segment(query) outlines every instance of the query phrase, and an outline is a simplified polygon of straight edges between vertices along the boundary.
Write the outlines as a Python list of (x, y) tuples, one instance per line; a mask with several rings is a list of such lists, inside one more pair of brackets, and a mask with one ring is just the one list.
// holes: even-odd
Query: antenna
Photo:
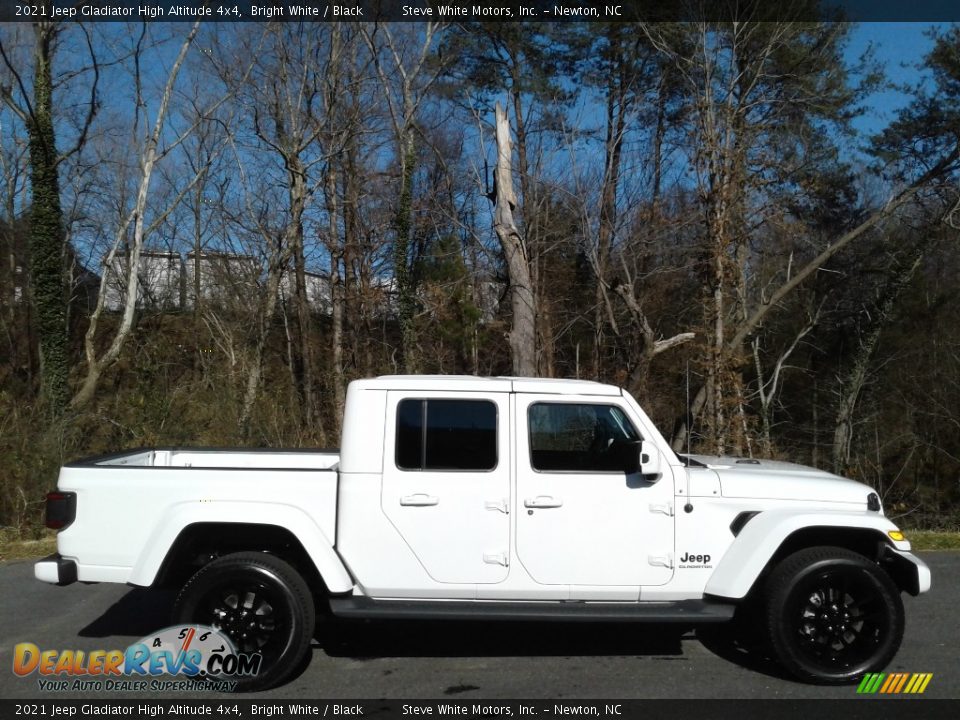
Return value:
[(686, 513), (690, 513), (694, 510), (690, 498), (690, 456), (691, 444), (692, 422), (692, 413), (690, 405), (690, 378), (689, 357), (686, 362), (685, 382), (686, 386), (686, 398), (685, 415), (687, 454), (687, 463), (685, 464), (686, 482), (686, 493), (687, 501), (683, 508)]
[(691, 449), (692, 415), (690, 404), (690, 380), (689, 357), (686, 362), (685, 382), (686, 384), (686, 398), (685, 415), (687, 454), (689, 458)]

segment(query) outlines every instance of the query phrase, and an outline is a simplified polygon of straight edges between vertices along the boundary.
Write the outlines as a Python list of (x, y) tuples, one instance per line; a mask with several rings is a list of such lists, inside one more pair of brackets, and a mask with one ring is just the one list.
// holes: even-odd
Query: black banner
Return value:
[(74, 699), (0, 700), (0, 716), (6, 720), (13, 718), (85, 718), (94, 717), (169, 718), (267, 718), (285, 720), (292, 718), (326, 718), (338, 720), (365, 718), (389, 719), (450, 717), (471, 720), (490, 720), (494, 718), (598, 718), (632, 720), (682, 720), (686, 718), (744, 720), (752, 718), (776, 718), (780, 720), (830, 720), (834, 718), (847, 720), (954, 719), (960, 707), (956, 701), (897, 698), (859, 698), (846, 701), (824, 700), (777, 701), (773, 700), (423, 700), (296, 700), (233, 698), (218, 700), (80, 700)]
[(481, 21), (504, 22), (584, 22), (681, 21), (737, 19), (741, 21), (818, 20), (945, 22), (960, 21), (960, 4), (954, 0), (737, 0), (568, 0), (555, 2), (546, 0), (361, 0), (338, 2), (322, 0), (34, 0), (0, 0), (0, 21), (25, 22), (52, 20), (94, 22), (139, 21), (268, 22), (272, 21), (347, 22), (373, 21), (416, 22), (466, 22)]

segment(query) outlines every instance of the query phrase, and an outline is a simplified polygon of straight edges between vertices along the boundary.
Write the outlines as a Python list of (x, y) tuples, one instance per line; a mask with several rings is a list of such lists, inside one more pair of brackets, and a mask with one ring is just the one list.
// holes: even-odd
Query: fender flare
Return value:
[(167, 555), (184, 528), (200, 523), (220, 523), (277, 526), (290, 531), (301, 543), (331, 593), (349, 592), (354, 586), (353, 581), (329, 539), (315, 522), (302, 510), (294, 506), (276, 503), (218, 502), (193, 501), (174, 504), (159, 518), (132, 569), (127, 583), (140, 586), (150, 586), (154, 581)]
[(836, 528), (840, 530), (862, 530), (875, 533), (878, 543), (885, 542), (899, 550), (910, 550), (909, 542), (893, 542), (886, 533), (898, 528), (885, 517), (872, 512), (816, 511), (797, 511), (789, 509), (777, 509), (762, 512), (748, 522), (724, 555), (712, 574), (704, 589), (706, 594), (729, 599), (741, 599), (745, 597), (769, 562), (791, 534), (807, 528)]

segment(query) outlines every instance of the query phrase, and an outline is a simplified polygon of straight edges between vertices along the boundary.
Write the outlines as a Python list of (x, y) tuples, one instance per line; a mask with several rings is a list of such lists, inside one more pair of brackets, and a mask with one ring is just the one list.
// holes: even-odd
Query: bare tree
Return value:
[[(279, 25), (271, 35), (270, 52), (273, 56), (272, 63), (263, 68), (262, 83), (252, 98), (255, 131), (262, 142), (279, 156), (285, 170), (288, 213), (282, 244), (290, 249), (294, 267), (294, 291), (298, 340), (293, 370), (299, 392), (303, 420), (306, 426), (312, 426), (317, 420), (317, 401), (315, 387), (316, 365), (311, 346), (311, 312), (307, 294), (304, 234), (304, 216), (320, 181), (312, 177), (313, 168), (324, 159), (312, 150), (323, 129), (323, 122), (318, 116), (322, 101), (324, 68), (320, 60), (325, 38), (313, 25)], [(263, 118), (260, 109), (261, 103), (266, 106)]]
[[(133, 206), (117, 228), (113, 245), (106, 258), (96, 307), (91, 316), (84, 343), (86, 362), (86, 375), (70, 403), (75, 407), (83, 406), (92, 399), (104, 370), (117, 360), (134, 326), (137, 306), (140, 277), (140, 260), (146, 238), (173, 210), (180, 201), (201, 178), (201, 173), (197, 173), (178, 194), (174, 201), (151, 222), (147, 222), (147, 207), (153, 173), (157, 162), (181, 142), (196, 126), (187, 127), (173, 142), (161, 148), (161, 137), (167, 125), (169, 107), (180, 70), (201, 25), (196, 21), (184, 38), (169, 72), (158, 106), (152, 129), (146, 137), (140, 150), (139, 177)], [(99, 322), (104, 310), (112, 270), (120, 250), (124, 244), (132, 225), (132, 234), (126, 248), (126, 269), (124, 306), (121, 320), (106, 350), (98, 354), (96, 340)], [(138, 66), (136, 103), (138, 110), (145, 106)]]
[[(753, 270), (752, 230), (765, 216), (782, 211), (772, 190), (777, 184), (795, 181), (803, 164), (816, 164), (823, 134), (813, 122), (843, 124), (844, 110), (858, 97), (856, 89), (836, 80), (844, 71), (839, 54), (845, 27), (786, 22), (766, 23), (749, 18), (725, 23), (696, 23), (678, 37), (672, 37), (656, 26), (643, 27), (652, 43), (672, 60), (673, 70), (684, 80), (686, 114), (696, 139), (690, 159), (697, 178), (705, 237), (699, 262), (707, 345), (706, 383), (697, 393), (690, 411), (695, 418), (706, 414), (709, 443), (714, 453), (741, 446), (744, 439), (733, 418), (742, 415), (743, 385), (741, 374), (746, 342), (759, 331), (767, 315), (840, 251), (862, 238), (897, 211), (923, 187), (955, 165), (956, 151), (949, 151), (909, 184), (893, 193), (887, 203), (857, 224), (841, 233), (795, 271), (781, 274), (779, 285), (760, 294)], [(675, 446), (683, 444), (686, 427), (674, 438)], [(817, 53), (800, 54), (804, 46), (817, 47)]]
[[(242, 100), (250, 132), (249, 147), (238, 147), (236, 154), (244, 196), (244, 213), (234, 222), (259, 237), (267, 269), (261, 285), (259, 314), (252, 341), (254, 346), (238, 421), (243, 435), (248, 435), (264, 375), (263, 363), (277, 307), (292, 290), (294, 324), (290, 323), (284, 306), (287, 360), (300, 410), (300, 425), (322, 440), (327, 434), (327, 420), (320, 401), (323, 384), (315, 351), (317, 330), (314, 318), (317, 287), (308, 287), (309, 262), (321, 262), (316, 256), (324, 248), (329, 255), (335, 365), (330, 382), (334, 408), (342, 406), (344, 389), (342, 362), (343, 332), (342, 290), (339, 285), (341, 211), (337, 199), (338, 159), (356, 123), (342, 96), (348, 89), (344, 80), (346, 46), (343, 25), (271, 25), (266, 29), (262, 50), (257, 53), (249, 83), (244, 77), (234, 77), (228, 63), (220, 71)], [(254, 189), (256, 183), (278, 190), (276, 197)], [(316, 202), (318, 192), (323, 192), (323, 206)], [(243, 45), (238, 52), (249, 53)]]
[(382, 85), (396, 142), (399, 170), (399, 183), (394, 220), (394, 274), (398, 299), (398, 313), (402, 337), (404, 369), (408, 372), (416, 372), (418, 368), (416, 328), (414, 322), (416, 311), (416, 295), (415, 258), (411, 258), (411, 234), (413, 230), (414, 177), (417, 159), (417, 116), (430, 88), (443, 71), (443, 62), (431, 62), (431, 54), (442, 37), (446, 23), (429, 21), (421, 26), (413, 26), (419, 38), (408, 36), (406, 41), (396, 37), (389, 24), (374, 23), (372, 31), (365, 25), (361, 28)]
[(514, 211), (517, 205), (517, 199), (513, 189), (512, 170), (512, 147), (509, 122), (505, 111), (498, 102), (495, 109), (495, 124), (497, 151), (495, 182), (495, 204), (494, 227), (506, 260), (511, 293), (512, 323), (509, 339), (514, 374), (518, 376), (537, 376), (536, 352), (536, 303), (531, 281), (529, 260), (525, 241), (514, 219)]
[[(365, 80), (358, 67), (358, 33), (349, 25), (334, 23), (330, 26), (329, 46), (323, 91), (324, 116), (320, 141), (324, 149), (325, 159), (322, 182), (326, 220), (321, 232), (329, 257), (331, 308), (331, 342), (330, 382), (333, 399), (331, 434), (339, 436), (347, 383), (345, 348), (348, 342), (352, 344), (355, 356), (360, 340), (360, 316), (366, 312), (361, 306), (363, 272), (355, 266), (363, 261), (359, 250), (361, 230), (359, 219), (361, 212), (363, 180), (360, 137), (363, 129), (363, 116), (367, 109), (360, 96)], [(349, 317), (351, 324), (348, 338), (346, 321)]]
[(773, 448), (771, 432), (774, 407), (782, 387), (784, 373), (787, 368), (786, 363), (801, 342), (816, 326), (819, 319), (820, 308), (809, 316), (808, 320), (796, 334), (788, 346), (781, 351), (768, 377), (761, 359), (761, 342), (759, 337), (754, 337), (751, 344), (757, 381), (756, 395), (760, 405), (759, 411), (762, 430), (761, 440), (763, 453), (768, 456), (772, 454)]

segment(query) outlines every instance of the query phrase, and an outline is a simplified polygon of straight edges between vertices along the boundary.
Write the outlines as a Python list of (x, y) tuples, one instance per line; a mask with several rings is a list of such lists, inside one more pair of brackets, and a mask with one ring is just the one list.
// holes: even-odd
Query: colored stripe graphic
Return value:
[(857, 688), (857, 694), (922, 694), (926, 689), (932, 678), (932, 673), (893, 673), (889, 674), (881, 673), (872, 673), (864, 676)]
[(898, 674), (894, 673), (889, 675), (881, 687), (879, 692), (882, 694), (887, 694), (890, 690), (896, 683), (897, 679), (900, 678)]
[(910, 673), (902, 673), (897, 683), (895, 688), (890, 691), (899, 694), (907, 681), (910, 676)]
[(865, 675), (858, 688), (857, 692), (861, 694), (873, 694), (878, 690), (881, 682), (886, 675), (883, 673), (873, 673)]

